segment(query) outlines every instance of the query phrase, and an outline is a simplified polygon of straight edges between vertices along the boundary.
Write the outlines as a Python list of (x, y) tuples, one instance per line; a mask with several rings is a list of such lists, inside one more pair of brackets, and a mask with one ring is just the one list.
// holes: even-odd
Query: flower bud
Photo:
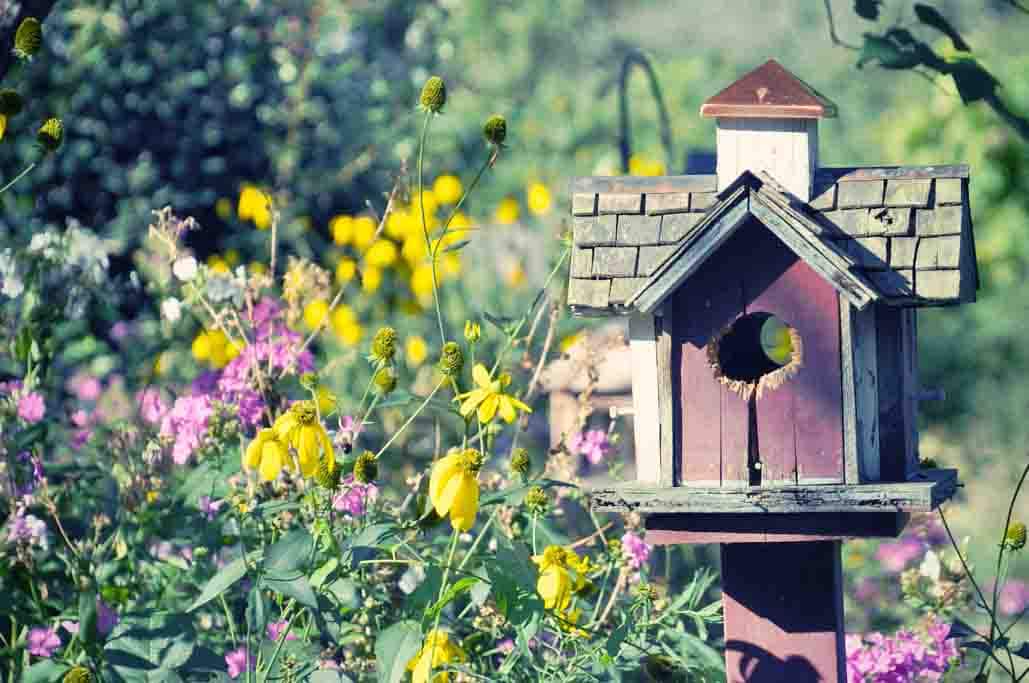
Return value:
[(376, 457), (371, 451), (364, 451), (357, 459), (354, 466), (354, 479), (361, 484), (368, 484), (374, 482), (378, 476), (378, 462)]
[(317, 374), (313, 372), (306, 372), (301, 375), (299, 380), (301, 387), (308, 391), (313, 391), (318, 388), (319, 382)]
[(89, 669), (80, 665), (72, 668), (67, 671), (62, 679), (63, 683), (92, 683), (93, 677)]
[(511, 472), (525, 478), (530, 470), (531, 462), (527, 449), (523, 448), (517, 448), (512, 455), (509, 468)]
[(483, 132), (485, 138), (491, 145), (501, 146), (505, 140), (507, 131), (506, 121), (504, 117), (500, 115), (493, 115), (488, 119), (484, 125)]
[(371, 350), (370, 360), (381, 365), (393, 359), (396, 352), (396, 348), (397, 334), (395, 329), (391, 327), (382, 327), (376, 333), (373, 339)]
[(1005, 543), (1008, 549), (1013, 550), (1020, 550), (1025, 547), (1027, 538), (1027, 529), (1025, 524), (1019, 521), (1015, 521), (1010, 524), (1006, 531), (1005, 538)]
[(425, 110), (432, 113), (440, 113), (446, 102), (447, 93), (445, 85), (442, 79), (438, 76), (432, 76), (426, 81), (421, 92), (420, 99), (421, 107)]
[(60, 119), (51, 117), (42, 124), (37, 133), (37, 140), (46, 152), (51, 153), (55, 152), (62, 146), (64, 134), (63, 125)]
[(16, 56), (22, 59), (30, 58), (38, 52), (42, 44), (42, 33), (41, 24), (39, 20), (33, 17), (27, 17), (21, 22), (16, 31), (14, 45), (14, 52)]
[(19, 114), (22, 110), (24, 106), (24, 101), (21, 95), (12, 89), (0, 89), (0, 114), (7, 116), (13, 116)]
[(374, 389), (379, 395), (384, 397), (392, 392), (396, 388), (397, 382), (396, 374), (392, 367), (387, 366), (381, 368), (376, 371), (373, 380)]
[(542, 487), (538, 486), (533, 486), (527, 493), (525, 499), (525, 506), (530, 513), (537, 515), (542, 515), (546, 513), (548, 506), (548, 499), (546, 493)]
[(334, 491), (338, 486), (340, 479), (340, 468), (323, 456), (319, 460), (314, 478), (317, 484), (330, 491)]
[(447, 342), (443, 346), (439, 363), (439, 368), (442, 373), (450, 378), (459, 375), (464, 365), (464, 355), (460, 346), (455, 342)]
[(474, 344), (480, 340), (481, 336), (481, 327), (479, 323), (467, 320), (464, 329), (464, 336), (467, 342)]

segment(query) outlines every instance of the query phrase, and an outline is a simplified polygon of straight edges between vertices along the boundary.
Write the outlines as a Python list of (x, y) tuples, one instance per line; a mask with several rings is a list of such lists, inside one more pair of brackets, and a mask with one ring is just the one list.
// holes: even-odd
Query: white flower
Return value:
[(173, 325), (177, 323), (181, 319), (182, 313), (182, 308), (181, 303), (177, 298), (171, 297), (162, 301), (161, 308), (161, 314), (163, 318)]
[(185, 257), (181, 257), (174, 262), (172, 269), (175, 276), (180, 280), (185, 282), (193, 279), (197, 275), (198, 265), (196, 259), (190, 256)]
[(421, 564), (414, 564), (409, 566), (400, 579), (398, 583), (400, 590), (407, 595), (412, 594), (426, 578), (426, 571)]
[(934, 581), (939, 581), (942, 567), (939, 556), (934, 551), (929, 550), (926, 554), (919, 568), (919, 572), (922, 576)]

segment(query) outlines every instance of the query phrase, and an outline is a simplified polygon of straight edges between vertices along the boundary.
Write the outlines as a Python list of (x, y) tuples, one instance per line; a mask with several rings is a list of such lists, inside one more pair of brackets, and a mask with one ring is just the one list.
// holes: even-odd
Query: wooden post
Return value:
[(721, 545), (727, 683), (845, 683), (844, 623), (840, 540), (790, 543), (738, 543)]

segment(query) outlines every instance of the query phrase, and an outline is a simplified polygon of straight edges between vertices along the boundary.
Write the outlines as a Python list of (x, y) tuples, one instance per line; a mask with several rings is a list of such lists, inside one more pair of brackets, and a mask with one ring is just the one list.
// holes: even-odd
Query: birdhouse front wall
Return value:
[[(674, 450), (679, 485), (700, 487), (840, 483), (844, 476), (839, 300), (836, 290), (754, 218), (749, 220), (664, 304), (663, 316), (672, 340)], [(719, 376), (712, 362), (712, 346), (739, 320), (751, 314), (771, 314), (796, 331), (801, 341), (799, 367), (777, 386), (748, 393)]]

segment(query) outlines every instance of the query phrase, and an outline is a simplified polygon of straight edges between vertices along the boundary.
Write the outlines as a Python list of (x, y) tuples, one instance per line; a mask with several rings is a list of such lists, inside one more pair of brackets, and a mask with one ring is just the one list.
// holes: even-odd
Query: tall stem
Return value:
[(376, 458), (382, 455), (399, 435), (405, 430), (428, 404), (442, 386), (446, 381), (446, 377), (437, 384), (429, 395), (401, 427), (387, 442), (376, 454)]
[(429, 126), (432, 116), (432, 112), (426, 112), (419, 145), (417, 172), (418, 203), (419, 203), (423, 233), (426, 244), (426, 251), (431, 261), (431, 266), (433, 297), (442, 344), (446, 342), (446, 337), (439, 298), (436, 264), (429, 234), (423, 198), (424, 191), (423, 180), (423, 170), (424, 154)]
[(7, 190), (35, 168), (38, 162), (32, 162), (24, 169), (13, 179), (1, 188), (0, 189), (0, 195)]

